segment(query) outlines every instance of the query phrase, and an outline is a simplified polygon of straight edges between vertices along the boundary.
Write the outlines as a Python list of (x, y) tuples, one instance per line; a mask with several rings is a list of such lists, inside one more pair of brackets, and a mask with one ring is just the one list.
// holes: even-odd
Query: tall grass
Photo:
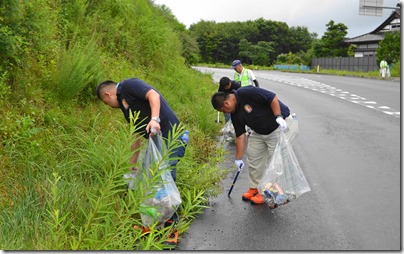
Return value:
[(119, 80), (131, 77), (142, 78), (161, 92), (190, 133), (190, 141), (185, 155), (177, 166), (177, 183), (182, 199), (180, 221), (177, 227), (180, 233), (184, 232), (195, 217), (205, 206), (208, 197), (221, 191), (220, 180), (224, 173), (213, 165), (222, 158), (215, 146), (215, 137), (218, 133), (218, 128), (210, 117), (212, 111), (209, 99), (216, 89), (210, 78), (184, 66), (184, 59), (180, 56), (182, 49), (177, 35), (148, 0), (58, 1), (33, 0), (5, 2), (0, 9), (0, 48), (12, 50), (0, 52), (0, 119), (0, 249), (11, 250), (161, 250), (161, 244), (170, 229), (158, 230), (154, 227), (149, 235), (144, 235), (132, 226), (141, 224), (138, 205), (147, 193), (128, 190), (122, 177), (127, 171), (133, 137), (119, 110), (110, 109), (95, 98), (94, 90), (97, 83), (106, 79)]
[(86, 42), (86, 44), (77, 43), (73, 45), (68, 49), (62, 53), (57, 70), (55, 70), (50, 78), (50, 84), (48, 85), (48, 89), (54, 89), (56, 96), (59, 101), (64, 101), (73, 99), (80, 95), (85, 98), (91, 96), (94, 92), (93, 90), (97, 83), (103, 75), (100, 56), (96, 52), (97, 49), (94, 43)]
[[(149, 179), (145, 179), (145, 188), (138, 188), (134, 190), (127, 189), (127, 184), (122, 176), (128, 172), (130, 155), (131, 157), (130, 145), (133, 141), (132, 129), (120, 124), (117, 131), (106, 132), (101, 137), (96, 130), (85, 131), (78, 129), (72, 138), (61, 134), (58, 138), (63, 142), (71, 138), (70, 144), (74, 142), (75, 146), (51, 152), (55, 156), (61, 157), (56, 167), (52, 167), (52, 161), (46, 168), (47, 163), (40, 165), (33, 164), (22, 172), (21, 176), (18, 180), (23, 190), (19, 195), (13, 197), (13, 204), (9, 207), (0, 211), (0, 248), (8, 250), (129, 250), (162, 249), (162, 243), (169, 233), (169, 228), (163, 229), (152, 228), (152, 233), (146, 236), (134, 228), (135, 225), (142, 226), (139, 211), (139, 204), (148, 197), (147, 191), (159, 175)], [(183, 185), (178, 185), (183, 191), (183, 205), (181, 209), (182, 216), (179, 226), (179, 231), (184, 232), (193, 218), (205, 205), (204, 191), (193, 188), (185, 189)], [(181, 133), (182, 129), (177, 129), (173, 134), (174, 141)], [(175, 148), (178, 144), (169, 142), (168, 151)]]

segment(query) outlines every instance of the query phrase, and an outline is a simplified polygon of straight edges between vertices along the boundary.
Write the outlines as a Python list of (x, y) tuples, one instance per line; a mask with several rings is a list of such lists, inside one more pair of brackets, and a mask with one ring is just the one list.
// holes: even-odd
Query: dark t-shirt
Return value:
[[(245, 133), (245, 125), (249, 126), (253, 130), (257, 133), (263, 135), (267, 135), (273, 132), (279, 126), (273, 113), (270, 105), (276, 94), (265, 89), (252, 86), (246, 86), (232, 92), (236, 95), (237, 104), (235, 112), (231, 114), (231, 118), (235, 131), (237, 137)], [(289, 108), (278, 99), (281, 107), (281, 113), (284, 118), (288, 117), (290, 113)]]
[(148, 139), (149, 134), (145, 132), (145, 128), (151, 119), (151, 110), (149, 101), (145, 99), (147, 92), (151, 89), (153, 89), (160, 94), (160, 125), (163, 137), (167, 138), (169, 132), (174, 124), (179, 124), (180, 122), (162, 95), (155, 89), (144, 81), (136, 78), (130, 78), (118, 83), (117, 92), (117, 96), (120, 107), (127, 121), (130, 122), (129, 109), (134, 113), (140, 112), (139, 116), (135, 124), (142, 128), (137, 128), (136, 132)]
[(221, 87), (219, 86), (218, 92), (224, 92), (229, 93), (240, 88), (241, 87), (241, 83), (239, 81), (231, 80), (231, 85), (229, 89), (224, 89), (224, 87)]

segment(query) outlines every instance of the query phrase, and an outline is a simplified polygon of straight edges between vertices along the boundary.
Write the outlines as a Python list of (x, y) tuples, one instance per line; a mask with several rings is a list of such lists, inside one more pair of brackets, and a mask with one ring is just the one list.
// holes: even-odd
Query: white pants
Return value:
[[(263, 135), (252, 132), (248, 139), (247, 149), (246, 153), (247, 155), (247, 159), (249, 175), (249, 188), (257, 188), (260, 181), (262, 177), (269, 165), (270, 160), (277, 144), (279, 135), (280, 127), (279, 127), (274, 131), (267, 135)], [(291, 116), (290, 116), (285, 119), (289, 127), (293, 120)], [(288, 139), (294, 130), (292, 129), (285, 133)]]

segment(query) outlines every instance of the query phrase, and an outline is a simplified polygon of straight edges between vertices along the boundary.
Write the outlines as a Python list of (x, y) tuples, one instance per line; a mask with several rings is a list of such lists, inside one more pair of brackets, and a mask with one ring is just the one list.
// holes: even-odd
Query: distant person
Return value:
[[(234, 80), (230, 80), (230, 78), (226, 77), (222, 77), (219, 82), (219, 87), (218, 92), (224, 92), (229, 93), (240, 88), (241, 86), (241, 82), (239, 81)], [(230, 114), (228, 113), (223, 113), (225, 118), (225, 122), (227, 123), (231, 118)]]
[(218, 92), (225, 92), (229, 93), (240, 88), (241, 86), (241, 82), (239, 81), (234, 80), (230, 80), (230, 78), (226, 77), (222, 77), (219, 82), (219, 87)]
[(383, 79), (384, 78), (385, 78), (387, 71), (387, 70), (389, 67), (387, 62), (384, 58), (380, 63), (380, 73)]
[(252, 86), (260, 87), (258, 81), (252, 71), (243, 67), (240, 60), (234, 60), (232, 63), (232, 68), (236, 71), (234, 75), (234, 80), (236, 81), (240, 81), (242, 87), (251, 85)]
[[(248, 201), (252, 204), (260, 205), (266, 203), (257, 188), (260, 181), (269, 165), (269, 162), (273, 154), (278, 141), (279, 131), (286, 131), (288, 127), (293, 121), (288, 106), (283, 103), (278, 99), (276, 94), (268, 90), (251, 86), (246, 86), (232, 92), (231, 93), (217, 92), (212, 96), (211, 101), (213, 108), (221, 112), (230, 113), (233, 126), (235, 130), (236, 140), (235, 165), (241, 170), (244, 166), (244, 152), (246, 151), (249, 175), (249, 190), (241, 196), (244, 201)], [(253, 131), (250, 135), (247, 143), (245, 126), (249, 126)], [(292, 135), (294, 130), (290, 129), (286, 133), (287, 136)]]

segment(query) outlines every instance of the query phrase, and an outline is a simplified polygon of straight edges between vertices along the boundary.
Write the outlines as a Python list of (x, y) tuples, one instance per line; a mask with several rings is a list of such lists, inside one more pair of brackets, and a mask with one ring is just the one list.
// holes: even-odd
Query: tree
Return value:
[(239, 45), (239, 52), (238, 54), (242, 61), (242, 62), (247, 63), (251, 63), (252, 47), (252, 43), (249, 42), (245, 39), (241, 39)]
[(314, 52), (316, 57), (346, 57), (348, 54), (348, 44), (344, 42), (345, 37), (347, 34), (347, 26), (341, 23), (336, 24), (332, 19), (330, 22), (326, 24), (328, 30), (324, 34), (320, 40), (318, 44), (314, 45)]
[(252, 46), (253, 52), (251, 57), (252, 59), (252, 63), (256, 65), (266, 66), (271, 64), (271, 61), (270, 56), (274, 51), (274, 44), (273, 42), (259, 41), (257, 44)]
[(395, 63), (400, 61), (400, 50), (401, 46), (400, 41), (400, 32), (392, 32), (390, 33), (386, 33), (384, 38), (383, 40), (379, 42), (379, 46), (376, 50), (377, 62), (379, 62), (384, 59), (389, 63)]
[(317, 36), (317, 34), (315, 33), (309, 33), (307, 27), (304, 27), (298, 26), (296, 27), (291, 27), (289, 30), (289, 40), (288, 38), (289, 44), (288, 42), (289, 47), (289, 51), (293, 53), (296, 53), (300, 51), (305, 51), (309, 50), (313, 41)]
[(198, 44), (196, 38), (187, 30), (185, 25), (179, 22), (172, 12), (170, 8), (163, 4), (162, 6), (156, 5), (156, 8), (160, 9), (159, 15), (163, 15), (163, 16), (167, 21), (167, 25), (168, 23), (178, 35), (182, 45), (182, 55), (185, 59), (185, 63), (189, 65), (196, 64), (199, 60), (199, 56), (200, 54)]

